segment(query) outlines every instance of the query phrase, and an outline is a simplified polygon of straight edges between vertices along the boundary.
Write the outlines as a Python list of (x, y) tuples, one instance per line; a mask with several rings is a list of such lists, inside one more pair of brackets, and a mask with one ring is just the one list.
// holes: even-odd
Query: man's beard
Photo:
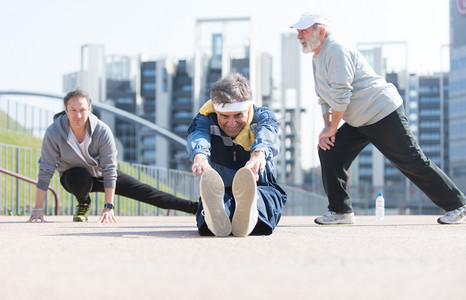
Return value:
[(311, 53), (314, 49), (318, 48), (321, 44), (321, 42), (318, 36), (318, 32), (316, 32), (310, 37), (309, 41), (308, 39), (301, 39), (299, 40), (302, 46), (302, 52), (305, 53)]

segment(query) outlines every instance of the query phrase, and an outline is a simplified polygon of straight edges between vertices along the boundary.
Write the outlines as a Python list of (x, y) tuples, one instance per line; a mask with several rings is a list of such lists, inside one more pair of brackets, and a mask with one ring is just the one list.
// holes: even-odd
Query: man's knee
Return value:
[(89, 191), (92, 186), (92, 177), (86, 169), (77, 167), (68, 170), (63, 173), (61, 180), (66, 189), (67, 189), (74, 194), (82, 192), (84, 190)]

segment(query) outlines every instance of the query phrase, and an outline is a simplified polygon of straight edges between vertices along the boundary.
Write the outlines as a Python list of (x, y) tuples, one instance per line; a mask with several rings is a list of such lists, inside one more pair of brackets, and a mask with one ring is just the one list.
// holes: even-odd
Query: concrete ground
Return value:
[(230, 237), (226, 238), (200, 237), (197, 232), (194, 217), (118, 217), (119, 224), (97, 224), (98, 217), (91, 217), (88, 223), (72, 223), (70, 216), (47, 217), (48, 222), (41, 224), (24, 223), (28, 217), (0, 217), (0, 299), (246, 299), (463, 299), (466, 282), (466, 224), (454, 225), (437, 225), (435, 216), (387, 216), (383, 222), (377, 222), (373, 216), (358, 216), (356, 225), (338, 226), (319, 226), (314, 224), (313, 217), (284, 217), (272, 235), (241, 238)]

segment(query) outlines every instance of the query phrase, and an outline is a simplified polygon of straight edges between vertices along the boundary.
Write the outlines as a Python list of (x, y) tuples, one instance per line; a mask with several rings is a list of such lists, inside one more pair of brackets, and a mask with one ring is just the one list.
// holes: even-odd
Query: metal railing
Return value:
[[(51, 124), (54, 113), (61, 110), (61, 101), (57, 101), (58, 96), (44, 95), (34, 93), (0, 92), (0, 130), (3, 130), (25, 136), (32, 135), (41, 139), (47, 127)], [(378, 192), (383, 192), (385, 197), (385, 204), (388, 212), (392, 214), (437, 214), (443, 211), (437, 207), (416, 187), (410, 183), (399, 185), (374, 186), (349, 184), (348, 189), (355, 213), (365, 215), (374, 213), (375, 198)], [(313, 215), (320, 214), (326, 211), (328, 202), (322, 187), (320, 173), (316, 171), (312, 177), (312, 185), (307, 187), (310, 191), (284, 185), (280, 185), (289, 193), (289, 200), (283, 211), (284, 215)], [(159, 185), (158, 178), (162, 178), (160, 182), (178, 182), (178, 178), (182, 177), (185, 185), (191, 185), (190, 189), (182, 193), (191, 199), (198, 198), (197, 186), (191, 174), (173, 170), (160, 169), (156, 171), (144, 165), (129, 165), (128, 172), (137, 174), (157, 174), (155, 181), (151, 180), (152, 184)], [(55, 176), (55, 187), (60, 199), (60, 214), (70, 214), (73, 210), (73, 197), (62, 191)], [(35, 157), (25, 159), (34, 161), (25, 167), (26, 169), (20, 172), (14, 168), (10, 169), (5, 167), (10, 161), (4, 161), (0, 165), (9, 170), (33, 179), (37, 178), (36, 170), (38, 158), (38, 154), (29, 154)], [(0, 214), (24, 214), (29, 209), (29, 205), (11, 205), (11, 201), (17, 202), (17, 200), (9, 198), (9, 206), (5, 205), (6, 200), (1, 198)], [(135, 210), (142, 214), (166, 213), (152, 208), (140, 207), (134, 208), (134, 201), (123, 202), (133, 204), (127, 204), (131, 212), (123, 210), (119, 213), (131, 213)], [(10, 197), (18, 187), (14, 186), (8, 180), (8, 191), (3, 186), (1, 191)], [(25, 184), (19, 188), (28, 192), (21, 192), (32, 199), (34, 195), (29, 191), (34, 184)], [(168, 186), (166, 190), (178, 192), (179, 186)], [(124, 133), (124, 137), (130, 135), (130, 131)], [(118, 120), (127, 120), (124, 115)], [(119, 149), (119, 153), (124, 153), (125, 149)], [(124, 163), (119, 168), (126, 168)], [(68, 205), (62, 206), (63, 200)], [(101, 208), (96, 205), (95, 211)], [(161, 185), (164, 189), (166, 185)]]
[[(3, 173), (17, 179), (25, 181), (32, 184), (37, 184), (37, 181), (26, 177), (21, 175), (7, 170), (2, 168), (0, 168), (0, 173)], [(48, 188), (52, 193), (54, 197), (55, 201), (55, 214), (58, 215), (59, 209), (59, 202), (58, 195), (55, 189), (49, 186)], [(16, 206), (17, 210), (16, 213), (19, 214), (19, 197), (16, 197)]]
[[(8, 172), (0, 172), (0, 215), (29, 215), (35, 203), (35, 184), (38, 173), (38, 162), (41, 150), (4, 144), (0, 144), (0, 168)], [(190, 172), (162, 168), (144, 165), (119, 162), (119, 169), (129, 175), (160, 190), (173, 194), (181, 198), (197, 201), (199, 197), (199, 178), (194, 178)], [(283, 215), (317, 215), (326, 211), (327, 202), (326, 198), (315, 193), (292, 187), (282, 186), (288, 193), (288, 201), (283, 211)], [(44, 208), (46, 215), (73, 215), (77, 200), (61, 186), (57, 171), (51, 181)], [(166, 210), (117, 195), (115, 199), (115, 213), (120, 216), (187, 215), (183, 212)], [(104, 200), (104, 193), (93, 193), (90, 214), (98, 216), (103, 208)], [(58, 201), (50, 201), (56, 197)], [(11, 172), (15, 174), (20, 176), (12, 176)]]
[[(0, 173), (0, 215), (29, 215), (35, 203), (35, 184), (38, 173), (38, 166), (37, 162), (40, 156), (40, 150), (4, 144), (0, 144), (0, 168), (6, 171)], [(182, 198), (198, 201), (194, 195), (198, 194), (198, 189), (191, 173), (148, 166), (131, 164), (120, 162), (119, 169), (143, 182)], [(50, 183), (49, 191), (46, 198), (44, 210), (47, 215), (73, 215), (76, 203), (76, 199), (61, 186), (56, 172)], [(132, 199), (120, 196), (115, 196), (116, 211), (117, 215), (150, 215), (185, 214), (182, 212), (170, 211), (136, 201)], [(91, 209), (91, 214), (98, 215), (103, 208), (104, 197), (103, 193), (94, 193)], [(56, 196), (59, 201), (50, 201)]]
[(280, 185), (284, 188), (288, 195), (288, 200), (283, 210), (283, 215), (308, 216), (314, 216), (324, 214), (327, 210), (328, 202), (326, 197), (313, 192), (310, 192), (299, 188), (288, 186)]
[[(36, 97), (33, 102), (26, 93), (5, 92), (0, 94), (0, 130), (11, 132), (24, 136), (33, 136), (41, 138), (52, 121), (54, 112), (61, 110), (61, 102), (48, 95), (29, 95)], [(199, 198), (198, 178), (194, 178), (190, 172), (179, 171), (138, 164), (131, 164), (120, 162), (119, 168), (130, 175), (161, 190), (176, 194), (181, 197), (195, 201)], [(0, 214), (6, 215), (10, 214), (23, 215), (29, 214), (35, 202), (35, 184), (12, 176), (0, 173)], [(40, 151), (27, 148), (0, 144), (0, 167), (35, 182), (37, 178)], [(289, 194), (289, 199), (283, 214), (289, 215), (320, 214), (326, 210), (327, 201), (320, 195), (297, 188), (281, 185)], [(51, 202), (52, 193), (47, 193), (45, 205), (45, 214), (60, 214), (69, 215), (74, 213), (75, 203), (74, 196), (65, 191), (59, 182), (58, 174), (54, 175), (50, 184), (52, 189), (56, 190), (58, 197), (58, 205)], [(157, 215), (171, 213), (168, 211), (123, 197), (117, 196), (115, 200), (117, 215)], [(100, 214), (103, 202), (103, 194), (97, 192), (91, 208), (91, 214)], [(173, 214), (183, 214), (178, 211)]]

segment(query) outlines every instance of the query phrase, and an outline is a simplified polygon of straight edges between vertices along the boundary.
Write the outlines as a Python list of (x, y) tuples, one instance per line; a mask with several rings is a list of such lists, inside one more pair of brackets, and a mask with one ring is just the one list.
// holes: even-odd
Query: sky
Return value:
[[(330, 20), (335, 37), (354, 45), (362, 43), (385, 42), (385, 51), (389, 51), (388, 64), (395, 66), (407, 66), (410, 72), (431, 73), (447, 69), (444, 58), (449, 56), (445, 46), (449, 43), (449, 0), (319, 0), (238, 0), (232, 1), (210, 0), (76, 0), (0, 0), (0, 91), (14, 90), (62, 94), (62, 75), (80, 70), (80, 53), (82, 44), (104, 44), (106, 54), (163, 56), (181, 59), (194, 55), (195, 28), (196, 19), (227, 17), (252, 17), (254, 43), (258, 51), (267, 52), (274, 57), (274, 74), (279, 66), (281, 34), (293, 32), (290, 27), (305, 12), (322, 14)], [(318, 110), (311, 95), (302, 100), (312, 114)], [(303, 57), (303, 68), (311, 68), (310, 54)], [(315, 164), (315, 155), (304, 163), (305, 168)], [(406, 40), (406, 44), (392, 43)], [(317, 126), (314, 122), (304, 126)]]

